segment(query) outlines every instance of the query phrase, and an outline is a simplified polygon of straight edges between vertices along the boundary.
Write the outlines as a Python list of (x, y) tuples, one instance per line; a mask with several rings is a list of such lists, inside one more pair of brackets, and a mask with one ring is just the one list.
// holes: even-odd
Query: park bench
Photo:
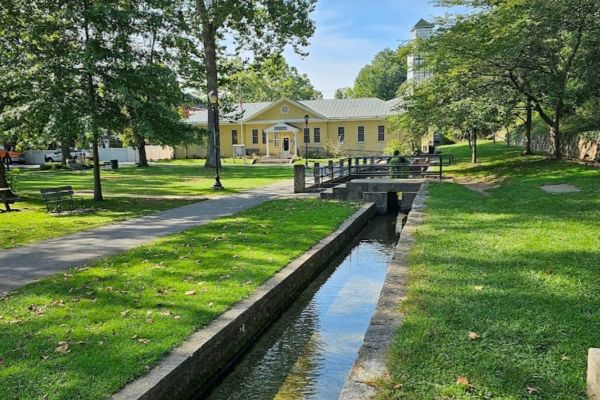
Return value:
[(81, 163), (73, 162), (69, 162), (67, 159), (67, 164), (68, 168), (72, 171), (78, 171), (80, 172), (85, 171), (85, 165), (84, 165)]
[(81, 202), (81, 206), (83, 207), (83, 199), (77, 199), (73, 197), (74, 193), (72, 186), (64, 186), (61, 187), (41, 189), (40, 191), (43, 199), (47, 207), (47, 212), (57, 212), (59, 213), (63, 211), (63, 207), (66, 205), (70, 211), (73, 211), (75, 207), (75, 202)]
[(9, 204), (13, 204), (17, 201), (21, 201), (21, 198), (13, 193), (10, 188), (0, 188), (0, 202), (4, 203), (6, 209), (6, 213), (12, 211)]

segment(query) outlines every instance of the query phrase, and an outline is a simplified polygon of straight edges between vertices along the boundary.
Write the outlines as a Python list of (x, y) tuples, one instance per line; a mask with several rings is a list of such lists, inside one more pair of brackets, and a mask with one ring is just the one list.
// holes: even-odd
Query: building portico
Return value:
[[(275, 154), (279, 156), (279, 157), (287, 159), (295, 157), (298, 155), (298, 134), (300, 129), (288, 123), (282, 122), (271, 126), (263, 131), (266, 135), (266, 156), (271, 157), (271, 151), (269, 143), (273, 143), (278, 150), (279, 154)], [(272, 137), (272, 142), (269, 138)]]

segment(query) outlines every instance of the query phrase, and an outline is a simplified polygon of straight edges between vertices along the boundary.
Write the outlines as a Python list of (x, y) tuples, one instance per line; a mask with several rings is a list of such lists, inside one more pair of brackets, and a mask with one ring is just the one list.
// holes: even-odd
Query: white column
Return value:
[(297, 157), (298, 153), (297, 142), (298, 134), (298, 130), (295, 130), (294, 133), (294, 157)]
[(266, 132), (266, 156), (268, 157), (270, 156), (269, 149), (269, 139), (268, 135), (269, 133), (268, 131), (264, 131)]

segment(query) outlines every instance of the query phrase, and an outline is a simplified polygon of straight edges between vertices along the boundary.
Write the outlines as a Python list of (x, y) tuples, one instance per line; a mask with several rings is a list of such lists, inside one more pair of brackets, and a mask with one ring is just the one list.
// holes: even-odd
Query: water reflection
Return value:
[(231, 372), (213, 391), (208, 398), (214, 400), (244, 400), (275, 399), (284, 400), (307, 399), (337, 399), (361, 345), (383, 283), (396, 239), (394, 228), (395, 217), (386, 216), (375, 219), (348, 248), (332, 261), (327, 269), (317, 277), (282, 316), (256, 343)]

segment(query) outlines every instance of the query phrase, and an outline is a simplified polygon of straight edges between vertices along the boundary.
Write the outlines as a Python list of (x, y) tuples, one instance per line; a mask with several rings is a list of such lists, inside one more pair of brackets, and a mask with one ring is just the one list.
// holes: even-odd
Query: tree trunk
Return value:
[(471, 146), (472, 151), (471, 153), (472, 157), (471, 160), (472, 164), (476, 164), (477, 162), (477, 133), (474, 131), (473, 130), (472, 137), (472, 148)]
[(70, 142), (64, 139), (61, 142), (62, 162), (64, 164), (66, 164), (68, 160), (69, 157), (70, 159)]
[(148, 163), (146, 151), (145, 146), (145, 139), (143, 135), (136, 134), (136, 145), (138, 149), (139, 156), (139, 160), (138, 167), (140, 167), (144, 168), (148, 167)]
[(507, 147), (510, 147), (510, 144), (511, 134), (510, 130), (507, 126), (506, 128), (506, 139)]
[(530, 100), (528, 102), (526, 109), (525, 133), (525, 137), (524, 150), (523, 155), (532, 155), (531, 144), (532, 119), (532, 105)]
[(559, 122), (556, 122), (550, 129), (550, 135), (552, 142), (553, 150), (552, 154), (553, 158), (560, 159), (562, 158), (561, 147), (562, 143), (561, 143)]
[(102, 193), (101, 182), (100, 168), (99, 159), (98, 134), (98, 129), (94, 123), (93, 129), (94, 133), (92, 142), (93, 154), (93, 165), (94, 187), (94, 201), (103, 201), (103, 197)]
[[(218, 93), (218, 73), (217, 62), (216, 39), (216, 31), (211, 22), (205, 5), (203, 0), (197, 0), (196, 2), (202, 26), (202, 38), (206, 63), (207, 96), (210, 104), (210, 100), (209, 96), (211, 92)], [(217, 162), (220, 167), (220, 158), (216, 151), (216, 140), (218, 143), (218, 137), (215, 141), (215, 117), (213, 107), (209, 105), (208, 110), (208, 131), (209, 129), (207, 155), (205, 167), (210, 168), (216, 168)]]
[(9, 188), (6, 169), (5, 167), (4, 160), (0, 160), (0, 188)]
[[(92, 134), (93, 169), (94, 185), (94, 201), (103, 201), (101, 182), (101, 177), (99, 159), (99, 147), (98, 149), (99, 131), (98, 122), (96, 112), (97, 109), (95, 87), (92, 72), (94, 70), (93, 66), (86, 63), (86, 71), (85, 75), (87, 87), (88, 103), (90, 122)], [(87, 19), (84, 24), (84, 34), (86, 49), (87, 51), (90, 44), (90, 38), (88, 22)], [(88, 11), (86, 3), (86, 12)]]

